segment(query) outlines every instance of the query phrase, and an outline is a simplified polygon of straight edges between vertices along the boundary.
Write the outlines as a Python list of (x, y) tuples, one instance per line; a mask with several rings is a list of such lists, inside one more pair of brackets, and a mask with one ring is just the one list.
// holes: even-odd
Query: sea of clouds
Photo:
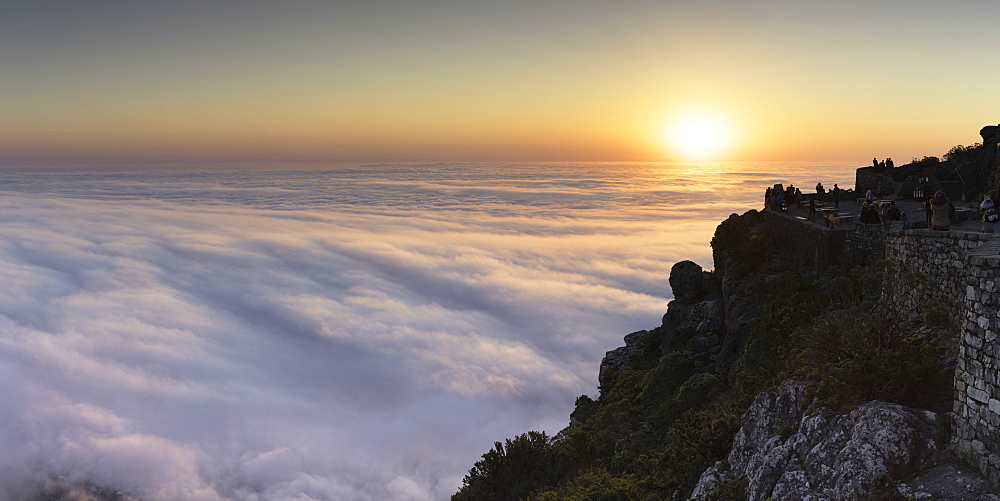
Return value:
[[(681, 258), (711, 267), (709, 240), (719, 219), (759, 206), (765, 185), (775, 182), (815, 182), (816, 166), (580, 165), (559, 166), (476, 164), (387, 166), (273, 171), (0, 172), (0, 400), (0, 499), (22, 499), (48, 482), (102, 486), (144, 499), (271, 499), (402, 500), (447, 499), (478, 457), (498, 441), (532, 429), (554, 433), (566, 425), (576, 395), (595, 395), (599, 360), (629, 332), (657, 326), (669, 300), (668, 269)], [(824, 166), (825, 185), (852, 180), (851, 167)]]

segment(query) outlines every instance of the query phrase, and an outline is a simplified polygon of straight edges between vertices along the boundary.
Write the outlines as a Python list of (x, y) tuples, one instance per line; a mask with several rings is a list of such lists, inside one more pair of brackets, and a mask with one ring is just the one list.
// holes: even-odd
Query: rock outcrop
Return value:
[(686, 260), (675, 263), (672, 267), (668, 280), (674, 296), (675, 301), (690, 302), (699, 299), (705, 290), (705, 279), (703, 269), (697, 264), (689, 260)]
[(947, 435), (942, 418), (934, 413), (878, 401), (867, 402), (848, 414), (837, 414), (825, 409), (805, 411), (808, 406), (805, 383), (791, 379), (781, 385), (776, 392), (762, 392), (742, 418), (742, 427), (736, 436), (727, 461), (718, 463), (704, 472), (691, 496), (691, 500), (703, 500), (724, 483), (746, 479), (746, 499), (753, 501), (772, 499), (791, 500), (936, 499), (1000, 500), (984, 480), (955, 466), (953, 458), (945, 450)]
[(668, 304), (668, 309), (662, 320), (662, 337), (660, 349), (663, 354), (675, 351), (679, 352), (705, 370), (714, 370), (724, 331), (722, 321), (723, 315), (721, 299), (713, 290), (710, 273), (703, 271), (701, 267), (692, 261), (680, 261), (672, 267), (669, 282), (676, 298)]
[(598, 380), (603, 387), (606, 383), (607, 374), (618, 370), (623, 366), (637, 353), (641, 350), (641, 344), (650, 333), (647, 329), (628, 334), (624, 338), (626, 345), (607, 352), (600, 365)]
[[(711, 274), (692, 261), (681, 261), (673, 265), (669, 279), (675, 298), (669, 304), (659, 333), (661, 337), (660, 353), (679, 352), (704, 371), (713, 371), (723, 338), (724, 330), (721, 298), (713, 289)], [(616, 372), (641, 351), (644, 343), (653, 332), (644, 330), (625, 335), (625, 346), (607, 352), (600, 366), (599, 380), (603, 387), (609, 374)]]

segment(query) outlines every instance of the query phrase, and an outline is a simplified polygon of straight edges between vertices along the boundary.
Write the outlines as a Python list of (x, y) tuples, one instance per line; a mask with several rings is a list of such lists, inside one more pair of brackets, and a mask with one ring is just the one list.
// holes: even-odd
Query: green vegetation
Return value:
[[(740, 340), (738, 358), (721, 374), (715, 364), (700, 367), (688, 354), (697, 334), (691, 327), (676, 329), (665, 347), (663, 326), (649, 332), (627, 363), (603, 376), (599, 399), (579, 396), (569, 426), (552, 438), (534, 431), (496, 445), (472, 469), (453, 500), (685, 500), (704, 469), (727, 456), (742, 415), (758, 392), (770, 390), (792, 376), (808, 381), (815, 405), (846, 409), (873, 398), (918, 407), (931, 407), (948, 397), (948, 382), (940, 376), (941, 360), (954, 328), (943, 326), (939, 313), (903, 319), (881, 295), (880, 287), (887, 265), (876, 261), (848, 270), (838, 269), (802, 274), (784, 270), (759, 225), (747, 217), (729, 219), (717, 233), (712, 246), (729, 254), (723, 265), (728, 278), (740, 277), (740, 292), (751, 301), (753, 320), (747, 338)], [(743, 478), (723, 484), (713, 499), (744, 499), (747, 481)], [(786, 438), (793, 430), (783, 429), (776, 432)]]
[(910, 406), (926, 408), (933, 407), (949, 397), (947, 379), (941, 376), (939, 359), (945, 352), (947, 339), (938, 332), (923, 328), (916, 320), (911, 321), (901, 318), (899, 314), (890, 310), (852, 308), (833, 313), (804, 331), (798, 353), (801, 358), (799, 373), (805, 379), (818, 381), (817, 395), (823, 404), (846, 409), (870, 400), (890, 401)]
[(553, 478), (558, 478), (560, 469), (551, 439), (545, 433), (532, 431), (512, 439), (507, 439), (505, 443), (497, 442), (492, 450), (483, 455), (483, 460), (477, 461), (463, 481), (464, 488), (451, 499), (456, 500), (521, 499)]
[(957, 161), (961, 162), (968, 161), (974, 161), (981, 155), (984, 150), (982, 143), (977, 143), (967, 146), (957, 145), (951, 148), (944, 156), (944, 160), (950, 162)]
[(925, 156), (921, 159), (913, 158), (910, 165), (915, 166), (922, 168), (930, 168), (938, 166), (941, 162), (939, 157), (934, 156)]

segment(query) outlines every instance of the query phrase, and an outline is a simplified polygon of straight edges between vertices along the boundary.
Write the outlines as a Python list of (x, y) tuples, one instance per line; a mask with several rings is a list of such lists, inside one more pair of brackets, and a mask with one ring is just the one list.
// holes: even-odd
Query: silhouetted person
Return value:
[(859, 220), (864, 224), (879, 224), (882, 222), (878, 210), (869, 202), (867, 201), (863, 204)]
[(896, 205), (895, 201), (891, 201), (887, 211), (887, 219), (890, 221), (900, 220), (902, 213), (900, 209)]
[(928, 186), (925, 191), (924, 201), (924, 205), (926, 224), (929, 229), (931, 227), (932, 211), (931, 207), (931, 203), (934, 198), (934, 194), (931, 192)]

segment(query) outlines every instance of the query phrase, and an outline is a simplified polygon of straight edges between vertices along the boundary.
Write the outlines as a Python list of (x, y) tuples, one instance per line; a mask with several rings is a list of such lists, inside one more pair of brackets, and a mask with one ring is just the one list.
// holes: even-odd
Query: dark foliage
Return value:
[(973, 161), (983, 154), (984, 148), (982, 143), (977, 143), (967, 146), (957, 145), (951, 148), (944, 156), (944, 161), (955, 162), (962, 162)]
[(833, 312), (803, 331), (800, 341), (800, 370), (803, 377), (818, 382), (818, 395), (823, 403), (846, 409), (870, 400), (882, 400), (915, 407), (933, 407), (949, 395), (950, 386), (940, 375), (940, 360), (945, 353), (946, 341), (930, 329), (923, 328), (917, 320), (905, 320), (892, 310), (855, 308)]
[(463, 481), (463, 485), (460, 491), (451, 498), (456, 501), (465, 500), (475, 501), (488, 500), (518, 500), (558, 477), (559, 466), (555, 459), (551, 439), (543, 432), (532, 431), (507, 440), (503, 443), (496, 442), (493, 449), (482, 456), (482, 460), (477, 461)]

